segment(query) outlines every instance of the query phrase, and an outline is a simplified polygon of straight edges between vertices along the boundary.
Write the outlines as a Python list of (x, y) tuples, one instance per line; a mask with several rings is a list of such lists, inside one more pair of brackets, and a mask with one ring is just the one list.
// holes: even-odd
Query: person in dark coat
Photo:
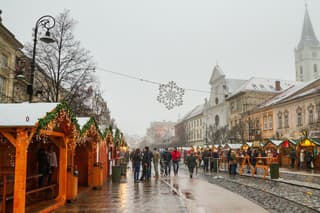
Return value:
[(139, 175), (140, 171), (141, 159), (142, 158), (141, 155), (140, 150), (141, 149), (137, 148), (132, 155), (132, 162), (134, 173), (134, 180), (135, 182), (139, 182)]
[(49, 168), (49, 160), (44, 148), (40, 148), (38, 152), (37, 161), (38, 159), (38, 171), (41, 176), (39, 178), (39, 187), (41, 187), (45, 185), (45, 181), (48, 174)]
[(196, 159), (193, 154), (193, 151), (192, 153), (191, 151), (190, 156), (187, 157), (187, 161), (186, 161), (188, 169), (189, 169), (189, 174), (191, 179), (193, 176), (194, 169), (196, 166)]
[(290, 154), (291, 164), (291, 168), (294, 168), (295, 167), (296, 153), (295, 149), (291, 149)]

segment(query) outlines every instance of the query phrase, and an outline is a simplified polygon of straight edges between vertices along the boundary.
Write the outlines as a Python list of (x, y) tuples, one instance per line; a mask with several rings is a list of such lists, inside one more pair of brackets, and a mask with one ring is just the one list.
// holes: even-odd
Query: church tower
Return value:
[(304, 19), (303, 28), (300, 41), (295, 51), (295, 61), (296, 77), (296, 81), (306, 82), (320, 77), (320, 44), (315, 34), (310, 18), (307, 6), (306, 7)]

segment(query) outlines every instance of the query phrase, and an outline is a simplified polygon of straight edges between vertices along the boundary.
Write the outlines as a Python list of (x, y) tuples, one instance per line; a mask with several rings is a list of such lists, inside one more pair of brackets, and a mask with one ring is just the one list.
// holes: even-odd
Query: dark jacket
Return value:
[(193, 155), (192, 153), (188, 158), (187, 156), (187, 161), (186, 161), (188, 168), (194, 168), (196, 165), (196, 159)]

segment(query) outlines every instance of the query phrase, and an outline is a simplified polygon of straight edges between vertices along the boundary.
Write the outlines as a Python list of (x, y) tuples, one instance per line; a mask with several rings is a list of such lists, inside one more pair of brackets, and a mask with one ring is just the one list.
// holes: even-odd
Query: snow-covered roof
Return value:
[(240, 149), (241, 148), (243, 144), (227, 144), (230, 148), (231, 149)]
[(185, 115), (182, 119), (182, 121), (184, 121), (196, 116), (201, 114), (202, 112), (203, 114), (204, 106), (203, 104), (200, 105), (198, 105)]
[(278, 146), (284, 141), (282, 140), (276, 140), (270, 139), (269, 141), (275, 145)]
[(308, 82), (296, 82), (294, 86), (293, 84), (291, 87), (279, 94), (267, 101), (258, 108), (262, 108), (277, 104), (283, 101), (288, 99), (289, 97), (292, 98), (296, 98), (296, 97), (292, 95), (296, 94), (299, 91), (320, 79), (316, 79)]
[(38, 119), (45, 117), (47, 112), (50, 112), (56, 108), (56, 106), (60, 103), (15, 103), (13, 104), (0, 104), (0, 127), (10, 127), (25, 126), (23, 127), (31, 126), (35, 126), (35, 125), (38, 121)]
[(78, 117), (76, 118), (80, 127), (81, 130), (85, 124), (90, 120), (90, 117)]
[[(284, 90), (285, 90), (291, 86), (296, 82), (284, 80), (269, 79), (263, 78), (252, 77), (244, 83), (241, 87), (232, 94), (229, 96), (232, 97), (242, 92), (251, 91), (263, 92), (267, 92), (278, 93)], [(276, 81), (280, 81), (280, 85), (281, 89), (280, 91), (277, 91), (275, 87)]]

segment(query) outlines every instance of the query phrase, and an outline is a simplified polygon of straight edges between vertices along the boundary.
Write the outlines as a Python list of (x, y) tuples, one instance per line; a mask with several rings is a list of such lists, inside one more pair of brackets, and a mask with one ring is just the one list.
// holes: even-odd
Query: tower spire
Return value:
[(301, 36), (301, 39), (298, 45), (298, 48), (301, 48), (307, 45), (308, 46), (319, 46), (319, 42), (315, 34), (310, 17), (309, 15), (307, 1), (305, 1), (305, 14), (304, 19), (303, 28)]

